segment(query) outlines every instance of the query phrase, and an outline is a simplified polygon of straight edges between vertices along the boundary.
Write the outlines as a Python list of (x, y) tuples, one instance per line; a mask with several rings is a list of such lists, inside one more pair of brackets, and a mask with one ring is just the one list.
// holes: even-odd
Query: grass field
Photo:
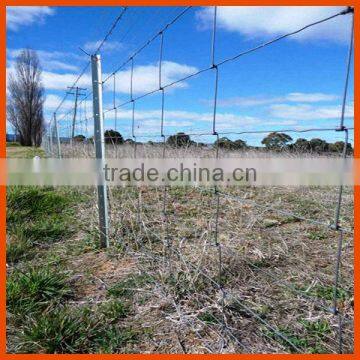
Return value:
[(44, 150), (40, 148), (29, 147), (17, 146), (7, 146), (7, 157), (10, 158), (33, 158), (34, 156), (38, 156), (43, 157), (45, 154)]
[[(303, 219), (327, 222), (333, 218), (337, 195), (336, 188), (275, 187), (229, 188), (226, 196), (220, 196), (218, 226), (215, 230), (217, 197), (211, 189), (191, 188), (168, 188), (164, 212), (164, 192), (163, 188), (112, 188), (109, 194), (110, 206), (110, 249), (100, 249), (97, 228), (96, 193), (93, 188), (9, 187), (7, 197), (7, 294), (8, 352), (57, 353), (182, 353), (287, 352), (330, 353), (338, 351), (338, 317), (326, 310), (332, 306), (335, 263), (339, 233), (329, 228)], [(343, 352), (353, 352), (353, 190), (345, 187), (340, 225), (349, 231), (344, 233), (341, 275), (337, 296), (342, 314), (343, 338)], [(7, 156), (18, 157), (44, 156), (41, 150), (10, 147)], [(221, 247), (221, 270), (219, 274), (219, 248), (214, 240), (216, 234)]]

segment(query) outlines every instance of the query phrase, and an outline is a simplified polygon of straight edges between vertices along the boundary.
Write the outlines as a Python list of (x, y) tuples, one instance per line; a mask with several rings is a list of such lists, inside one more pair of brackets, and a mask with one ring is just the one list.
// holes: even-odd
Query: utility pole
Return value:
[(102, 183), (97, 186), (98, 192), (99, 227), (100, 231), (100, 245), (104, 248), (109, 246), (108, 233), (108, 210), (107, 187), (103, 170), (105, 163), (105, 153), (104, 136), (103, 115), (102, 92), (102, 83), (101, 60), (100, 55), (91, 55), (92, 73), (93, 99), (94, 132), (94, 136), (96, 156), (100, 165), (99, 171), (102, 172)]
[(75, 96), (75, 101), (73, 117), (72, 128), (72, 132), (70, 142), (71, 146), (73, 143), (73, 139), (75, 135), (75, 125), (77, 113), (78, 99), (79, 96), (85, 96), (85, 93), (82, 93), (82, 91), (86, 91), (88, 89), (84, 88), (81, 88), (77, 86), (75, 87), (68, 87), (69, 91), (66, 93)]

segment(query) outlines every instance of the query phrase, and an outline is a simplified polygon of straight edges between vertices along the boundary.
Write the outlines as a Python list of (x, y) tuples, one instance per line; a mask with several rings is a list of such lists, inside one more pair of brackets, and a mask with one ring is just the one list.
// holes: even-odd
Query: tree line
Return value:
[[(308, 152), (319, 153), (334, 152), (338, 153), (343, 151), (345, 145), (344, 141), (338, 141), (331, 143), (319, 138), (314, 138), (310, 140), (299, 138), (294, 142), (291, 136), (285, 133), (277, 132), (272, 132), (265, 136), (261, 141), (262, 147), (248, 145), (243, 139), (231, 140), (226, 137), (221, 137), (212, 144), (201, 143), (191, 140), (190, 136), (183, 132), (178, 133), (170, 136), (166, 139), (166, 144), (173, 147), (188, 147), (193, 145), (196, 146), (207, 146), (212, 145), (225, 150), (237, 150), (264, 149), (275, 151), (285, 151)], [(110, 144), (132, 144), (136, 141), (132, 139), (124, 139), (122, 135), (117, 131), (111, 129), (105, 131), (104, 134), (105, 143)], [(86, 141), (86, 137), (83, 135), (77, 135), (74, 139), (80, 142)], [(352, 152), (353, 150), (352, 146), (349, 142), (347, 145), (347, 152)], [(152, 145), (163, 144), (161, 142), (147, 141), (148, 144)], [(142, 144), (141, 142), (137, 142), (138, 144)]]
[[(44, 102), (44, 89), (41, 82), (41, 76), (42, 72), (39, 60), (35, 51), (27, 49), (22, 51), (15, 61), (14, 72), (9, 74), (7, 88), (8, 92), (7, 101), (7, 119), (13, 127), (17, 138), (22, 146), (40, 146), (45, 129), (44, 122), (43, 106)], [(344, 147), (344, 142), (340, 141), (329, 143), (322, 139), (318, 138), (307, 140), (303, 138), (299, 138), (294, 142), (289, 134), (278, 132), (271, 132), (262, 139), (261, 144), (267, 149), (275, 151), (284, 150), (293, 151), (323, 153), (326, 152), (341, 152)], [(217, 140), (213, 145), (225, 150), (232, 150), (255, 149), (260, 147), (249, 146), (243, 139), (231, 140), (225, 136)], [(201, 143), (197, 143), (191, 140), (190, 136), (182, 132), (169, 136), (166, 141), (167, 145), (177, 147), (184, 147), (192, 145), (201, 146), (208, 146), (209, 144)], [(117, 131), (111, 129), (105, 131), (104, 135), (106, 143), (120, 144), (127, 143), (129, 144), (134, 143), (134, 139), (124, 139), (122, 135)], [(82, 142), (87, 140), (84, 135), (79, 134), (74, 137), (75, 141)], [(347, 150), (352, 153), (352, 146), (348, 142)], [(150, 144), (156, 144), (155, 142), (149, 141)]]

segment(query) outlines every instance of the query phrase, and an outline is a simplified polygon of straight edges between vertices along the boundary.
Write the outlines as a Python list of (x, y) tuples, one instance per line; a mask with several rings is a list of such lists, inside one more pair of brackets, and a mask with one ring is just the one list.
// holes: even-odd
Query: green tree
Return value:
[(106, 130), (104, 133), (105, 143), (119, 144), (123, 144), (124, 142), (124, 140), (121, 134), (117, 131), (110, 129), (111, 130)]
[(311, 150), (310, 149), (310, 142), (303, 138), (300, 138), (296, 140), (296, 141), (293, 145), (293, 149), (302, 152)]
[(129, 138), (125, 140), (124, 143), (126, 144), (130, 144), (131, 145), (135, 143), (135, 141), (133, 139)]
[(246, 142), (240, 139), (233, 141), (227, 138), (227, 137), (223, 137), (215, 141), (214, 145), (220, 148), (228, 150), (235, 150), (247, 148), (247, 146)]
[(269, 134), (260, 142), (267, 148), (270, 149), (277, 150), (285, 148), (290, 141), (292, 141), (292, 138), (288, 135), (284, 133), (281, 133), (273, 132)]
[(81, 142), (85, 141), (86, 137), (84, 135), (80, 134), (75, 136), (74, 135), (74, 140), (77, 142)]
[(219, 148), (229, 150), (233, 149), (233, 142), (229, 139), (227, 137), (224, 137), (220, 138), (214, 142), (214, 146)]
[(192, 142), (189, 135), (188, 135), (183, 132), (182, 132), (177, 133), (177, 134), (169, 136), (169, 137), (166, 142), (167, 142), (168, 145), (176, 147), (184, 147), (190, 145)]
[(329, 147), (329, 145), (326, 141), (319, 138), (314, 138), (310, 140), (310, 148), (313, 152), (322, 153), (328, 151)]
[[(340, 153), (343, 151), (345, 143), (344, 141), (336, 141), (338, 142), (328, 144), (328, 150), (332, 152), (335, 152)], [(348, 153), (352, 153), (353, 149), (352, 150), (352, 145), (349, 143), (347, 143), (347, 151)]]
[(248, 148), (248, 146), (245, 141), (241, 140), (242, 139), (238, 139), (233, 142), (234, 146), (234, 149), (244, 149)]

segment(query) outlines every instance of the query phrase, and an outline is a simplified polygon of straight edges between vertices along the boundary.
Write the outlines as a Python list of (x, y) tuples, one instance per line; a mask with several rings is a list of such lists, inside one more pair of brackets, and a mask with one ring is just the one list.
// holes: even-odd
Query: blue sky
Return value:
[[(266, 130), (324, 128), (336, 127), (339, 123), (341, 99), (344, 86), (345, 68), (350, 32), (350, 15), (341, 16), (265, 48), (219, 67), (217, 122), (217, 132), (238, 132), (252, 130)], [(28, 47), (37, 51), (43, 68), (43, 84), (46, 90), (45, 115), (47, 122), (66, 91), (66, 87), (71, 85), (89, 58), (79, 48), (92, 53), (122, 9), (118, 7), (12, 7), (7, 9), (7, 47), (8, 73), (12, 71), (14, 60), (21, 49)], [(339, 12), (343, 7), (219, 7), (215, 55), (216, 63), (263, 42)], [(163, 86), (210, 65), (210, 57), (213, 7), (194, 7), (165, 32), (163, 54)], [(211, 132), (215, 70), (210, 70), (165, 91), (165, 133), (170, 134), (179, 131), (190, 133)], [(104, 78), (109, 75), (162, 27), (184, 9), (180, 7), (129, 7), (101, 52)], [(158, 69), (160, 41), (157, 39), (134, 59), (134, 97), (158, 88)], [(160, 135), (161, 96), (159, 92), (136, 102), (135, 123), (135, 134), (140, 141), (142, 136), (152, 136), (155, 141)], [(116, 74), (116, 105), (129, 100), (130, 69), (128, 65)], [(85, 113), (91, 115), (91, 97), (88, 101), (83, 101), (79, 109), (76, 132), (91, 136), (93, 129), (92, 120), (85, 121)], [(74, 98), (69, 95), (58, 113), (62, 136), (69, 135)], [(116, 127), (125, 137), (131, 137), (131, 105), (118, 108)], [(320, 137), (330, 141), (343, 140), (343, 134), (332, 132), (311, 132), (291, 135), (294, 139)], [(349, 127), (353, 126), (353, 72), (351, 73), (345, 125)], [(104, 85), (104, 110), (113, 108), (113, 78)], [(258, 144), (265, 134), (225, 135), (231, 139), (241, 138), (251, 144)], [(107, 111), (105, 118), (105, 128), (115, 128), (115, 111)], [(91, 75), (88, 70), (79, 81), (80, 86), (91, 90)], [(213, 141), (212, 136), (194, 137), (195, 141)]]

